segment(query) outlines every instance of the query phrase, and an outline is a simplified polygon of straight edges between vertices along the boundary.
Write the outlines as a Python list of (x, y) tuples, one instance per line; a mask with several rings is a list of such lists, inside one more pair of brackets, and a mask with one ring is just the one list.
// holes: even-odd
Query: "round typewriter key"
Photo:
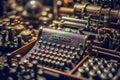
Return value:
[(115, 80), (120, 80), (120, 76), (116, 76), (112, 79)]
[(61, 68), (60, 67), (60, 62), (58, 60), (55, 64), (57, 69)]
[(93, 68), (94, 70), (98, 70), (99, 66), (98, 65), (94, 65)]
[(70, 69), (73, 67), (72, 62), (72, 60), (68, 60), (67, 59), (66, 64)]
[(108, 68), (112, 68), (113, 67), (111, 63), (108, 63), (107, 66)]
[(70, 49), (70, 46), (68, 45), (64, 47), (68, 50)]
[(70, 59), (73, 60), (76, 58), (73, 56), (71, 56)]
[(59, 53), (61, 57), (62, 57), (62, 53)]
[(94, 58), (94, 61), (99, 61), (99, 59), (98, 58)]
[(47, 50), (45, 50), (45, 54), (49, 53), (49, 51)]
[(37, 65), (38, 65), (38, 61), (36, 60), (34, 60), (32, 61), (34, 73), (36, 73), (38, 68)]
[(66, 58), (64, 57), (67, 55), (63, 54), (61, 56), (62, 58)]
[(70, 55), (66, 55), (66, 58), (69, 59), (70, 59), (71, 56)]
[(111, 79), (113, 79), (113, 74), (112, 73), (108, 73), (108, 77)]
[(57, 59), (59, 60), (60, 62), (64, 59), (60, 57), (60, 58)]
[(57, 48), (55, 48), (54, 51), (56, 52), (60, 49)]
[(89, 63), (90, 66), (94, 66), (94, 60), (93, 62)]
[(56, 44), (56, 47), (60, 47), (60, 44)]
[(69, 51), (68, 54), (71, 55), (74, 53), (71, 51)]
[(78, 68), (78, 72), (80, 73), (85, 71), (84, 70), (85, 68), (81, 66), (81, 67)]
[(62, 61), (64, 64), (67, 60), (68, 59), (63, 59)]
[(44, 57), (47, 55), (45, 54), (40, 55), (43, 57)]
[(48, 46), (52, 45), (51, 44), (51, 42), (47, 42)]
[(112, 65), (114, 68), (118, 67), (118, 64), (116, 63), (112, 63)]
[(37, 60), (38, 61), (40, 57), (38, 56), (34, 58), (36, 59), (34, 60)]
[(37, 67), (38, 61), (34, 60), (35, 61), (32, 61), (33, 66), (36, 67)]
[(44, 45), (42, 45), (42, 49), (45, 49), (47, 47)]
[(46, 57), (44, 60), (44, 65), (47, 66), (48, 64), (47, 63), (48, 59)]
[(46, 46), (46, 49), (49, 50), (51, 48), (48, 46)]
[(54, 55), (53, 57), (51, 54), (50, 59), (54, 59)]
[(65, 45), (61, 44), (63, 45), (59, 46), (63, 49), (65, 48)]
[(61, 53), (63, 52), (63, 49), (61, 49), (59, 50), (57, 51)]
[(21, 59), (21, 55), (19, 54), (18, 54), (16, 56), (18, 63)]
[(34, 54), (32, 57), (31, 55), (31, 59), (34, 60), (35, 58)]
[(85, 71), (88, 72), (91, 70), (89, 67), (85, 67)]
[(39, 53), (35, 52), (33, 54), (34, 56), (38, 56), (36, 55)]
[(51, 61), (53, 60), (49, 59), (48, 58), (47, 64), (48, 62), (48, 67), (52, 66), (51, 65)]
[(53, 51), (49, 51), (49, 54), (52, 55), (53, 53)]
[(68, 50), (64, 50), (63, 53), (66, 54), (68, 53)]
[(102, 73), (100, 76), (101, 80), (109, 80), (109, 78), (107, 74), (106, 73)]
[(60, 57), (61, 55), (61, 53), (57, 53), (57, 56)]
[(47, 44), (47, 41), (43, 41), (43, 44)]
[(86, 70), (85, 72), (85, 68), (83, 67), (79, 67), (79, 69), (78, 70), (83, 77), (87, 77), (88, 76)]
[(97, 74), (101, 75), (102, 73), (103, 72), (99, 69), (95, 72), (97, 72)]
[(83, 48), (83, 44), (81, 43), (79, 43), (79, 47), (82, 48)]
[(41, 49), (41, 53), (44, 53), (46, 51), (43, 49)]
[(94, 61), (94, 60), (93, 56), (92, 58), (88, 59), (89, 64), (90, 63)]
[(44, 41), (40, 40), (39, 39), (39, 43), (42, 43)]
[(83, 65), (83, 67), (88, 67), (89, 65), (89, 63), (88, 62), (84, 62)]
[(7, 53), (6, 57), (7, 55), (7, 62), (10, 66), (12, 62), (11, 56), (11, 53)]
[(57, 43), (52, 43), (52, 46), (55, 46), (56, 44)]
[(41, 56), (42, 54), (43, 53), (38, 53), (37, 56)]
[(80, 51), (80, 48), (75, 48), (75, 49), (77, 52)]
[(55, 56), (57, 55), (57, 52), (55, 52), (51, 53)]
[(32, 69), (33, 68), (33, 64), (29, 63), (28, 66), (29, 69)]
[(31, 56), (31, 54), (28, 54), (26, 58), (28, 61)]
[(54, 49), (55, 48), (51, 47), (50, 50), (53, 51)]
[(89, 73), (90, 78), (94, 80), (98, 79), (97, 78), (97, 75), (95, 70), (90, 70)]
[(115, 74), (116, 70), (115, 68), (111, 68), (110, 71), (111, 73)]
[[(22, 76), (25, 80), (30, 80), (31, 78), (31, 76), (27, 74)], [(10, 78), (10, 80), (11, 80), (11, 79)]]
[(70, 48), (73, 52), (75, 49), (75, 47), (70, 47)]
[(77, 52), (73, 52), (73, 54), (72, 55), (76, 57), (77, 55), (78, 57), (78, 53)]
[(54, 60), (51, 62), (52, 66), (50, 67), (54, 68), (55, 66), (56, 61)]
[(99, 67), (102, 71), (105, 67), (103, 65), (99, 65)]
[(63, 70), (65, 65), (65, 63), (60, 63), (60, 69)]
[(54, 57), (54, 60), (58, 60), (58, 57)]
[(103, 63), (100, 61), (97, 62), (98, 65), (102, 65)]
[(13, 62), (11, 65), (12, 68), (16, 68), (17, 67), (17, 63)]
[(42, 64), (43, 64), (43, 62), (44, 58), (42, 56), (39, 60), (39, 63)]
[(49, 58), (51, 56), (48, 54), (47, 53), (46, 58)]
[(104, 67), (103, 72), (107, 74), (107, 72), (108, 74), (110, 70), (109, 69), (109, 68), (105, 68)]

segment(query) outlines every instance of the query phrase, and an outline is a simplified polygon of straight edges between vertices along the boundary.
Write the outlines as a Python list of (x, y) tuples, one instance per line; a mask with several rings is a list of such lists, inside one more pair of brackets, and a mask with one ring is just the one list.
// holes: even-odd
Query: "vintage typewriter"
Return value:
[(33, 60), (37, 60), (41, 66), (43, 66), (58, 70), (65, 72), (68, 72), (74, 68), (77, 64), (82, 59), (84, 55), (83, 56), (84, 52), (84, 49), (87, 37), (86, 35), (82, 35), (68, 32), (64, 31), (57, 30), (48, 28), (44, 28), (40, 27), (40, 29), (38, 39), (31, 51), (27, 53), (23, 59), (31, 61)]

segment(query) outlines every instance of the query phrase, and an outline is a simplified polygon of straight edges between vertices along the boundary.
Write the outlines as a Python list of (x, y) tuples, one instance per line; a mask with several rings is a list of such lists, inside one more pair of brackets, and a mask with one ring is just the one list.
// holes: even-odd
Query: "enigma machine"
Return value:
[(0, 80), (120, 80), (120, 0), (0, 0)]

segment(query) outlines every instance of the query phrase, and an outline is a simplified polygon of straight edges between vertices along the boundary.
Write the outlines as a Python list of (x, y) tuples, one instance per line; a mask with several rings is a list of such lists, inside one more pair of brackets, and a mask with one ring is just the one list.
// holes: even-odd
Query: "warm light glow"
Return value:
[(35, 1), (34, 0), (29, 2), (32, 4), (35, 4)]
[(34, 0), (30, 2), (32, 4), (32, 8), (35, 8), (36, 6), (35, 2), (36, 4), (35, 0)]

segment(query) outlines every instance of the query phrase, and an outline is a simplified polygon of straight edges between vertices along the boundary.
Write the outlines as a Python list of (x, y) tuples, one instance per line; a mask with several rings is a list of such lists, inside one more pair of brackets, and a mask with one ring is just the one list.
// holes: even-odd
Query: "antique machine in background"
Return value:
[(0, 80), (120, 80), (120, 0), (1, 0), (0, 3), (0, 75)]

